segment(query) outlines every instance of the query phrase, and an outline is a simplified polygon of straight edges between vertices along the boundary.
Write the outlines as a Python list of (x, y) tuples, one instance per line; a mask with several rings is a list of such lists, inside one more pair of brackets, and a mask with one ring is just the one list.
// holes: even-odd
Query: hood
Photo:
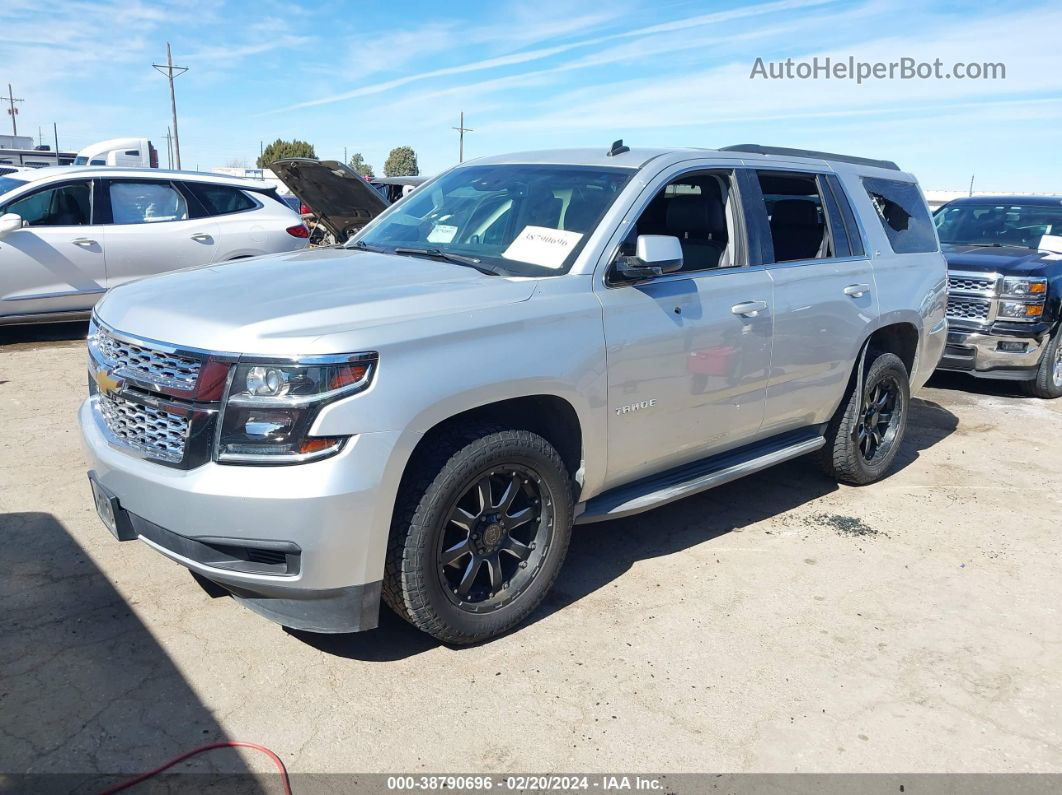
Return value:
[(942, 251), (946, 258), (950, 269), (978, 272), (1000, 272), (1009, 275), (1018, 275), (1033, 274), (1042, 270), (1049, 265), (1061, 261), (1062, 256), (1051, 252), (1023, 247), (1001, 246), (974, 246), (966, 244), (942, 244)]
[(345, 352), (329, 348), (329, 335), (344, 334), (444, 314), (475, 312), (528, 300), (535, 290), (535, 281), (486, 275), (474, 269), (447, 262), (353, 250), (327, 248), (252, 258), (181, 270), (122, 285), (108, 293), (95, 309), (101, 320), (119, 331), (180, 346), (235, 353), (294, 355)]
[(329, 229), (340, 243), (345, 242), (352, 234), (386, 209), (388, 204), (378, 191), (350, 167), (338, 161), (301, 158), (289, 158), (276, 161), (269, 167), (292, 192), (318, 216), (324, 226)]

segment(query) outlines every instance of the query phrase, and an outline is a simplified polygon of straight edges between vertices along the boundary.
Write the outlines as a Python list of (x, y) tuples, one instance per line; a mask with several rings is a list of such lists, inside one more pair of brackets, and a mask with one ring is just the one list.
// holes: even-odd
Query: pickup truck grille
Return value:
[(951, 319), (971, 320), (977, 322), (987, 322), (992, 302), (988, 299), (973, 298), (951, 295), (948, 300), (947, 309), (947, 317)]
[(998, 311), (999, 289), (1002, 280), (1000, 274), (996, 273), (949, 271), (948, 278), (949, 294), (946, 313), (949, 320), (984, 325), (988, 325), (994, 322)]
[(187, 357), (164, 352), (116, 338), (102, 328), (97, 328), (91, 342), (115, 375), (142, 381), (161, 387), (191, 392), (195, 389), (202, 361)]
[(977, 277), (961, 275), (949, 275), (949, 290), (954, 291), (958, 291), (988, 293), (993, 293), (995, 289), (996, 280), (994, 276), (990, 277)]
[(100, 392), (98, 399), (99, 412), (112, 436), (122, 444), (156, 459), (179, 464), (184, 456), (186, 440), (189, 434), (190, 424), (187, 418), (156, 408), (127, 400), (119, 396)]

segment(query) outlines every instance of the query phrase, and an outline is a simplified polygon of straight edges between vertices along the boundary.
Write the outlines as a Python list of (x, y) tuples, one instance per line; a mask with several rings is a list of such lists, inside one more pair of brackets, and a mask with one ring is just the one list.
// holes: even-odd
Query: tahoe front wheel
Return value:
[(892, 353), (875, 354), (871, 350), (868, 354), (869, 363), (860, 389), (851, 388), (827, 428), (825, 445), (820, 452), (820, 462), (825, 472), (840, 481), (855, 485), (869, 484), (883, 477), (894, 461), (906, 431), (910, 400), (910, 388), (907, 370), (900, 358)]
[(482, 429), (452, 434), (432, 445), (432, 451), (414, 461), (401, 491), (392, 528), (383, 588), (384, 599), (390, 607), (420, 629), (445, 642), (465, 645), (495, 637), (524, 620), (539, 604), (555, 580), (567, 551), (573, 519), (573, 499), (569, 474), (556, 450), (544, 438), (525, 430)]

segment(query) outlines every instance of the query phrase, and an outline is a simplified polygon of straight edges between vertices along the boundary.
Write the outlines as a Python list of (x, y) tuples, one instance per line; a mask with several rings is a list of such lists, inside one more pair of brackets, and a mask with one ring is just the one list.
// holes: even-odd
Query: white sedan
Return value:
[(181, 268), (251, 256), (295, 250), (307, 246), (308, 231), (300, 217), (263, 183), (195, 172), (99, 167), (52, 167), (0, 176), (0, 324), (83, 319), (105, 291), (126, 281)]

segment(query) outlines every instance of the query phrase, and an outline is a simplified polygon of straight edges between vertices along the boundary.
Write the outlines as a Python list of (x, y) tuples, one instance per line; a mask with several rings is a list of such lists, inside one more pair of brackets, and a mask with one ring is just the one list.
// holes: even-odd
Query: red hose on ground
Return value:
[(283, 762), (277, 754), (264, 746), (255, 743), (239, 741), (225, 741), (201, 746), (178, 756), (150, 771), (137, 776), (117, 786), (103, 791), (100, 795), (111, 795), (127, 789), (151, 778), (193, 756), (209, 751), (224, 748), (248, 748), (259, 751), (267, 755), (273, 762), (280, 773), (285, 795), (291, 795), (290, 783), (288, 773)]

